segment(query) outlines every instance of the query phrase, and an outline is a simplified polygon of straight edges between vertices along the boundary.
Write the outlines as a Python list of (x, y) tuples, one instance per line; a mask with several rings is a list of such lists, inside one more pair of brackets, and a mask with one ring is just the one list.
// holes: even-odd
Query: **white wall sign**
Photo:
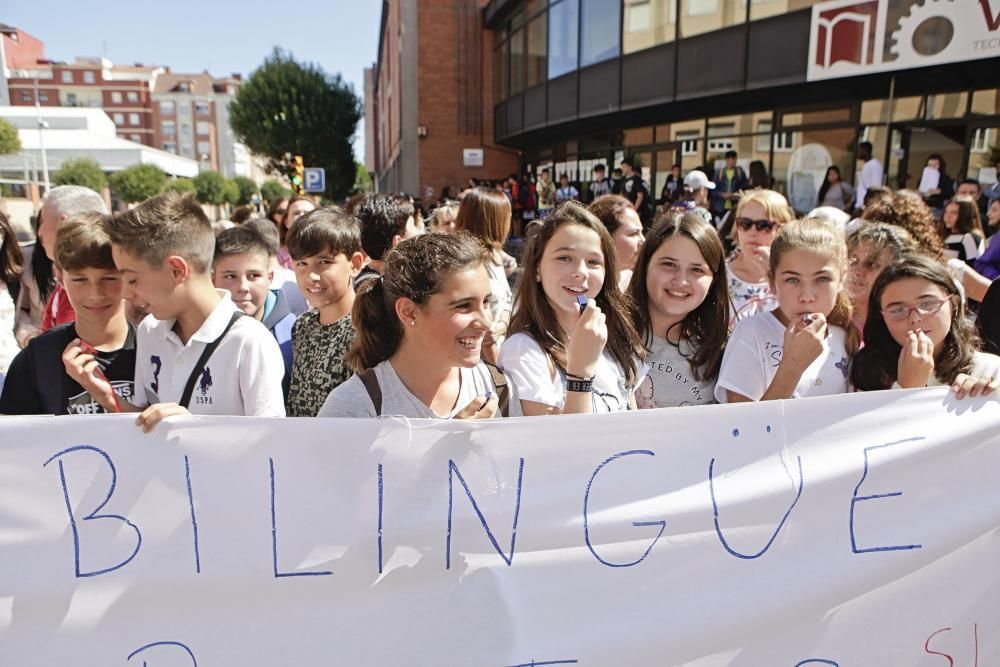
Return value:
[(463, 149), (463, 165), (466, 167), (480, 167), (484, 166), (484, 149)]
[(813, 5), (807, 80), (816, 80), (919, 67), (1000, 56), (1000, 0), (901, 0), (891, 4), (886, 0), (832, 0)]
[(144, 436), (127, 417), (0, 418), (0, 664), (21, 667), (358, 665), (462, 667), (664, 665), (758, 667), (1000, 665), (1000, 492), (1000, 400), (954, 401), (943, 389), (615, 414), (472, 422), (202, 418), (173, 419)]

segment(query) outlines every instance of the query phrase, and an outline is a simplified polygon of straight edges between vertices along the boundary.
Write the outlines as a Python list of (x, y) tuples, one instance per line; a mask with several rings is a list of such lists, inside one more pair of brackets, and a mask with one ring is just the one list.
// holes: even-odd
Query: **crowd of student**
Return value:
[(307, 198), (273, 201), (266, 219), (213, 227), (193, 197), (167, 193), (110, 217), (99, 197), (85, 189), (66, 185), (50, 190), (40, 211), (37, 246), (23, 258), (5, 218), (0, 215), (0, 372), (5, 372), (0, 403), (1, 414), (138, 412), (137, 424), (148, 430), (165, 417), (182, 414), (267, 416), (484, 418), (595, 412), (809, 397), (859, 391), (950, 384), (959, 396), (991, 393), (1000, 378), (1000, 359), (982, 346), (1000, 343), (1000, 288), (976, 262), (1000, 244), (992, 243), (975, 258), (948, 255), (950, 236), (967, 226), (986, 237), (976, 209), (956, 199), (953, 224), (937, 225), (920, 193), (869, 188), (861, 217), (848, 222), (819, 210), (798, 221), (782, 194), (763, 188), (734, 190), (720, 231), (706, 201), (714, 182), (690, 174), (680, 182), (689, 205), (662, 207), (653, 225), (645, 227), (638, 207), (623, 195), (604, 193), (588, 207), (568, 197), (525, 228), (528, 241), (519, 262), (505, 251), (515, 216), (511, 199), (496, 188), (473, 188), (424, 219), (412, 201), (400, 196), (373, 193), (339, 206), (319, 207)]

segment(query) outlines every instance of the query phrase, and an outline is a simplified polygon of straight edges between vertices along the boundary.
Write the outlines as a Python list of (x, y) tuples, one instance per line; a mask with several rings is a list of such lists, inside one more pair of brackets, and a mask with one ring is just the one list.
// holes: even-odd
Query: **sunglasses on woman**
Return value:
[(922, 317), (936, 314), (949, 299), (925, 298), (912, 305), (897, 303), (891, 305), (880, 311), (887, 320), (900, 321), (908, 318), (911, 312), (915, 311)]
[(735, 219), (735, 223), (740, 230), (747, 231), (754, 227), (761, 232), (769, 232), (775, 228), (778, 224), (778, 223), (765, 219), (755, 220), (743, 217)]

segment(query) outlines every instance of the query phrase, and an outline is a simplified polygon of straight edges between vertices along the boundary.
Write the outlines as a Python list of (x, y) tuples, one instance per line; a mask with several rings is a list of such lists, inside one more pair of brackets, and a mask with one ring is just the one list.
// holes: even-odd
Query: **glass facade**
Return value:
[(548, 78), (553, 79), (578, 69), (579, 6), (579, 0), (560, 0), (549, 7), (549, 35)]
[(677, 4), (675, 0), (624, 0), (624, 11), (622, 31), (623, 37), (623, 52), (627, 54), (675, 41), (677, 27)]
[(616, 57), (621, 53), (621, 0), (580, 0), (580, 59), (579, 66), (584, 67)]

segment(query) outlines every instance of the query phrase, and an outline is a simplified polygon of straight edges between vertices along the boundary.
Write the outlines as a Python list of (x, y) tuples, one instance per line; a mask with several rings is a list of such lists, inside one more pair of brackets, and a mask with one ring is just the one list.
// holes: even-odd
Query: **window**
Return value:
[(511, 57), (510, 64), (511, 69), (510, 76), (510, 91), (512, 95), (519, 94), (524, 90), (525, 84), (525, 77), (524, 64), (525, 56), (524, 51), (525, 47), (524, 42), (525, 40), (523, 28), (512, 32), (510, 46)]
[(83, 74), (83, 79), (84, 83), (90, 84), (94, 84), (96, 80), (95, 77), (95, 73), (92, 71), (84, 71)]
[(177, 154), (177, 146), (175, 142), (171, 141), (165, 141), (162, 145), (163, 150), (172, 153)]
[(112, 117), (114, 122), (116, 126), (120, 126), (125, 124), (125, 119), (124, 114), (120, 113), (114, 113)]
[(182, 145), (181, 150), (181, 155), (186, 157), (193, 158), (194, 154), (193, 147), (190, 145)]
[(774, 148), (775, 152), (793, 152), (795, 149), (795, 133), (791, 132), (779, 132), (774, 135)]
[(127, 99), (129, 103), (139, 103), (139, 96), (138, 92), (134, 91), (128, 91), (127, 94)]
[(77, 106), (78, 101), (76, 93), (67, 93), (67, 106)]
[(135, 126), (139, 126), (143, 123), (141, 123), (140, 115), (137, 113), (129, 113), (128, 118), (129, 124)]
[(509, 43), (505, 40), (494, 52), (494, 94), (495, 98), (494, 102), (499, 102), (507, 98), (507, 82), (509, 71)]
[(549, 49), (548, 75), (551, 80), (574, 70), (578, 67), (578, 51), (579, 13), (578, 0), (561, 0), (551, 6), (549, 12)]
[(196, 124), (196, 133), (199, 135), (210, 135), (210, 123), (205, 121), (198, 121)]
[(526, 28), (527, 34), (527, 87), (531, 87), (545, 82), (547, 70), (546, 62), (547, 34), (547, 15), (542, 13), (530, 22)]
[(111, 94), (111, 102), (114, 104), (121, 104), (123, 99), (122, 93), (118, 91), (112, 91)]
[(179, 112), (184, 115), (191, 115), (191, 106), (190, 102), (182, 101), (179, 106)]
[(34, 99), (33, 98), (32, 94), (29, 92), (25, 92), (21, 91), (20, 98), (22, 102), (30, 102)]
[(174, 121), (161, 121), (161, 133), (166, 136), (172, 136), (176, 135), (176, 125)]
[(970, 150), (974, 153), (985, 153), (990, 152), (990, 128), (977, 128), (974, 133), (971, 144)]
[(698, 144), (699, 132), (696, 130), (685, 130), (676, 132), (675, 140), (681, 143), (681, 149), (682, 155), (694, 156), (698, 154)]
[(41, 102), (48, 102), (49, 100), (49, 96), (47, 92), (40, 92), (38, 98), (40, 103)]
[(142, 139), (141, 135), (137, 134), (130, 134), (129, 137), (131, 141), (138, 143), (142, 143)]
[(674, 41), (676, 32), (676, 0), (625, 0), (624, 13), (624, 53), (630, 53), (661, 44)]
[(744, 23), (746, 16), (746, 0), (681, 0), (681, 13), (680, 28), (682, 37), (689, 37)]
[(159, 103), (160, 113), (163, 115), (173, 115), (175, 112), (175, 106), (173, 101), (162, 101)]
[(707, 148), (710, 153), (723, 152), (735, 150), (735, 142), (731, 135), (735, 133), (736, 128), (735, 123), (725, 123), (723, 124), (709, 124), (707, 132), (708, 138)]
[(192, 126), (188, 123), (181, 123), (181, 135), (186, 137), (190, 137), (192, 133)]
[(73, 75), (72, 71), (63, 71), (61, 74), (61, 81), (64, 83), (74, 83)]
[(209, 115), (210, 111), (210, 106), (209, 102), (205, 101), (196, 101), (194, 104), (195, 115)]
[(621, 4), (620, 0), (580, 0), (580, 66), (583, 67), (617, 57), (620, 52), (620, 14)]
[(205, 155), (207, 156), (211, 154), (211, 143), (207, 141), (199, 141), (197, 144), (197, 150), (200, 155)]

